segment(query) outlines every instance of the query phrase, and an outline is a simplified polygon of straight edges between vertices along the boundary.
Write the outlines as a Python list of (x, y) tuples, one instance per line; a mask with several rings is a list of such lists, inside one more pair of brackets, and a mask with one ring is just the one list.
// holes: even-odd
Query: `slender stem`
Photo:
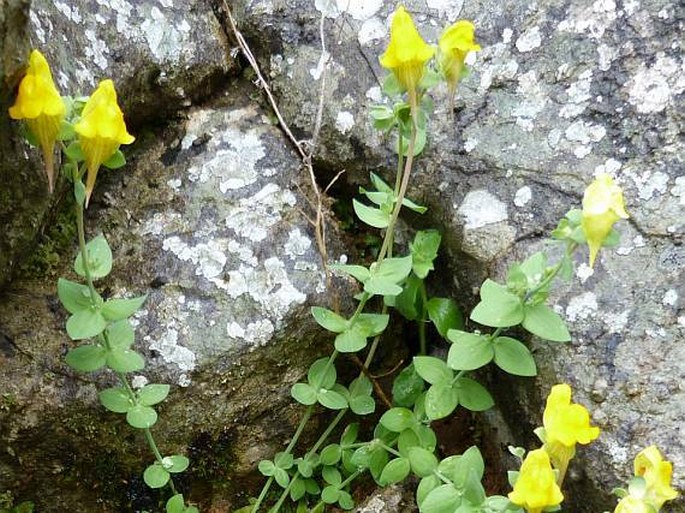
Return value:
[(467, 372), (463, 370), (462, 370), (458, 372), (452, 380), (451, 384), (453, 385)]
[(306, 453), (306, 457), (308, 457), (315, 453), (319, 448), (326, 440), (348, 410), (347, 408), (340, 410), (336, 416), (319, 438), (312, 448)]
[(381, 447), (388, 452), (398, 457), (402, 457), (402, 454), (398, 451), (393, 448), (386, 445), (387, 444), (380, 443)]
[(260, 494), (252, 508), (251, 513), (256, 513), (261, 504), (264, 500), (274, 480), (273, 476), (270, 476), (267, 481), (263, 487)]
[(287, 453), (291, 452), (297, 442), (303, 431), (305, 426), (312, 414), (314, 409), (313, 404), (307, 407), (297, 429), (285, 450), (286, 454)]
[[(412, 105), (412, 125), (411, 136), (409, 142), (408, 151), (399, 192), (397, 196), (397, 200), (386, 232), (393, 233), (402, 205), (403, 200), (405, 196), (409, 181), (413, 164), (414, 152), (417, 134), (417, 128), (415, 116), (416, 109)], [(378, 260), (382, 260), (388, 252), (390, 243), (392, 237), (386, 237), (379, 253)]]
[[(78, 239), (82, 262), (82, 266), (88, 286), (90, 294), (91, 304), (94, 308), (98, 306), (98, 295), (93, 282), (90, 270), (85, 239), (84, 212), (83, 205), (77, 202), (76, 206)], [(149, 428), (143, 429), (147, 443), (158, 462), (162, 463), (163, 458)], [(136, 394), (129, 383), (125, 374), (121, 372), (116, 372), (116, 375), (126, 391), (129, 398), (135, 401), (137, 398)], [(98, 337), (108, 351), (111, 348), (106, 330), (98, 336)], [(176, 495), (177, 491), (171, 477), (167, 483), (173, 494)], [(77, 175), (74, 180), (81, 180)]]
[(577, 243), (573, 242), (568, 242), (565, 254), (553, 269), (551, 273), (535, 287), (527, 292), (524, 298), (524, 303), (534, 296), (537, 292), (543, 289), (553, 281), (560, 271), (566, 259), (570, 257), (577, 247)]
[(420, 355), (426, 355), (427, 349), (426, 327), (427, 319), (427, 304), (428, 300), (426, 288), (424, 280), (421, 280), (420, 290), (421, 296), (421, 313), (419, 321), (419, 331), (420, 351)]

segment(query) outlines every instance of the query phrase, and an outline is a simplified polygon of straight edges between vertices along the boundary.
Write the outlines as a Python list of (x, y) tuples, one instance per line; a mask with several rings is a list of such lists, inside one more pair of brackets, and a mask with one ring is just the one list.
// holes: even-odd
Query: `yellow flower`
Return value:
[(678, 495), (677, 491), (671, 487), (672, 467), (671, 462), (664, 460), (660, 452), (656, 446), (652, 445), (640, 452), (636, 457), (634, 461), (634, 467), (635, 475), (644, 478), (646, 483), (646, 491), (644, 500), (651, 503), (658, 511), (666, 501), (676, 498)]
[(647, 504), (640, 499), (629, 495), (620, 500), (615, 509), (613, 513), (655, 513), (656, 510), (651, 506)]
[(42, 151), (50, 193), (54, 187), (54, 145), (60, 130), (60, 126), (66, 115), (66, 107), (55, 85), (47, 60), (38, 50), (33, 50), (30, 56), (27, 72), (20, 84), (15, 104), (9, 108), (9, 114), (12, 119), (18, 120), (25, 119), (31, 133), (37, 138)]
[(592, 267), (599, 251), (610, 232), (614, 223), (620, 219), (625, 219), (629, 217), (625, 210), (625, 205), (622, 190), (608, 174), (600, 174), (586, 189), (583, 197), (582, 226), (590, 251), (590, 266)]
[(98, 170), (101, 165), (115, 153), (121, 144), (131, 144), (135, 139), (127, 130), (122, 113), (117, 103), (117, 96), (112, 80), (103, 80), (88, 100), (82, 112), (81, 118), (75, 126), (75, 130), (79, 135), (79, 140), (84, 154), (87, 167), (86, 200), (87, 205), (95, 183)]
[(439, 41), (439, 46), (440, 54), (439, 58), (440, 68), (447, 82), (452, 96), (463, 73), (465, 58), (470, 51), (478, 51), (482, 48), (475, 41), (475, 29), (473, 24), (466, 20), (459, 20), (444, 31)]
[(526, 509), (530, 513), (538, 513), (545, 508), (559, 505), (563, 500), (563, 495), (559, 487), (556, 483), (556, 478), (550, 463), (550, 459), (547, 453), (541, 448), (528, 453), (521, 467), (518, 478), (514, 485), (514, 490), (507, 495), (511, 502)]
[(423, 76), (426, 64), (433, 56), (435, 49), (427, 44), (422, 38), (418, 32), (411, 17), (406, 11), (403, 6), (399, 6), (395, 12), (392, 19), (390, 43), (384, 54), (380, 58), (380, 62), (383, 67), (392, 71), (403, 88), (409, 92), (411, 103), (416, 101), (416, 90), (420, 81)]
[(559, 483), (562, 483), (569, 462), (575, 454), (575, 447), (577, 443), (588, 444), (599, 436), (599, 428), (590, 426), (590, 417), (586, 408), (579, 404), (571, 403), (571, 396), (572, 392), (570, 386), (565, 383), (553, 386), (548, 397), (543, 416), (544, 434), (544, 448), (549, 454), (555, 467), (559, 472)]

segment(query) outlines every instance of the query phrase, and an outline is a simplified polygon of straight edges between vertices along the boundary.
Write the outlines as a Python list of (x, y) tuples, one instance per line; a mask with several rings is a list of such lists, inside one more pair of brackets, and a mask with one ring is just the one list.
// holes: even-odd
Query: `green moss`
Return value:
[(63, 257), (72, 253), (71, 249), (75, 243), (77, 235), (76, 220), (74, 208), (66, 208), (59, 212), (51, 222), (49, 222), (35, 250), (28, 259), (20, 264), (18, 274), (20, 278), (55, 276)]

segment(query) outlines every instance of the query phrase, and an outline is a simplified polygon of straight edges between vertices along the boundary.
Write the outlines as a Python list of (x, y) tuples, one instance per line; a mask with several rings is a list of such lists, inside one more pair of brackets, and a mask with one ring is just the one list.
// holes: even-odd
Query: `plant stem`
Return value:
[(564, 255), (561, 259), (555, 266), (550, 274), (536, 286), (525, 294), (523, 302), (525, 303), (539, 291), (546, 287), (553, 281), (560, 271), (566, 259), (570, 257), (577, 247), (577, 243), (573, 242), (568, 242), (566, 250)]
[[(414, 114), (415, 110), (415, 99), (412, 103), (412, 129), (407, 159), (402, 169), (402, 154), (399, 155), (398, 174), (396, 178), (395, 188), (397, 200), (379, 253), (376, 260), (377, 263), (383, 261), (385, 257), (392, 254), (392, 249), (395, 227), (406, 191), (413, 162), (413, 156), (417, 133), (417, 128)], [(335, 428), (349, 408), (341, 409), (313, 447), (307, 452), (305, 457), (315, 453)], [(251, 510), (252, 513), (257, 513), (273, 482), (273, 478), (269, 478), (265, 484), (256, 502)], [(288, 486), (282, 493), (277, 502), (269, 513), (277, 513), (285, 500), (292, 484), (299, 476), (299, 472), (296, 472)], [(368, 368), (376, 352), (380, 339), (380, 335), (374, 338), (364, 363), (364, 367)], [(356, 310), (350, 320), (351, 326), (357, 320), (370, 296), (368, 293), (364, 293)], [(286, 453), (291, 451), (309, 416), (300, 421), (296, 434), (287, 448)], [(334, 351), (328, 363), (332, 364), (338, 352)], [(360, 376), (365, 373), (362, 369)], [(351, 477), (359, 474), (355, 473)]]
[[(76, 202), (77, 226), (79, 246), (82, 262), (82, 266), (89, 289), (92, 308), (98, 308), (98, 295), (93, 283), (92, 276), (90, 271), (85, 238), (84, 213), (83, 205)], [(157, 461), (161, 464), (163, 459), (149, 427), (143, 430), (148, 444)], [(136, 394), (130, 385), (125, 374), (121, 372), (116, 372), (117, 377), (131, 399), (135, 401), (137, 398)], [(110, 343), (106, 331), (98, 335), (98, 337), (108, 351), (110, 348)], [(168, 485), (174, 495), (178, 494), (172, 479), (169, 477)], [(81, 180), (77, 175), (73, 180)]]
[(426, 288), (424, 280), (421, 280), (420, 292), (421, 294), (421, 315), (419, 321), (419, 331), (420, 351), (420, 355), (426, 355), (427, 349), (426, 327), (427, 319), (427, 304), (428, 300)]

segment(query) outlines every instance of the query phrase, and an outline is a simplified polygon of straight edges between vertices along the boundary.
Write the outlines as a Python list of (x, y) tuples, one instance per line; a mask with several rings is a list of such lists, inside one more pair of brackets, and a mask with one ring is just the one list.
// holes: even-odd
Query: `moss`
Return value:
[(59, 269), (61, 260), (66, 255), (70, 255), (77, 236), (76, 219), (75, 211), (70, 205), (66, 208), (62, 208), (55, 216), (53, 220), (48, 222), (45, 232), (41, 237), (36, 248), (30, 256), (20, 264), (18, 271), (18, 278), (54, 277)]

